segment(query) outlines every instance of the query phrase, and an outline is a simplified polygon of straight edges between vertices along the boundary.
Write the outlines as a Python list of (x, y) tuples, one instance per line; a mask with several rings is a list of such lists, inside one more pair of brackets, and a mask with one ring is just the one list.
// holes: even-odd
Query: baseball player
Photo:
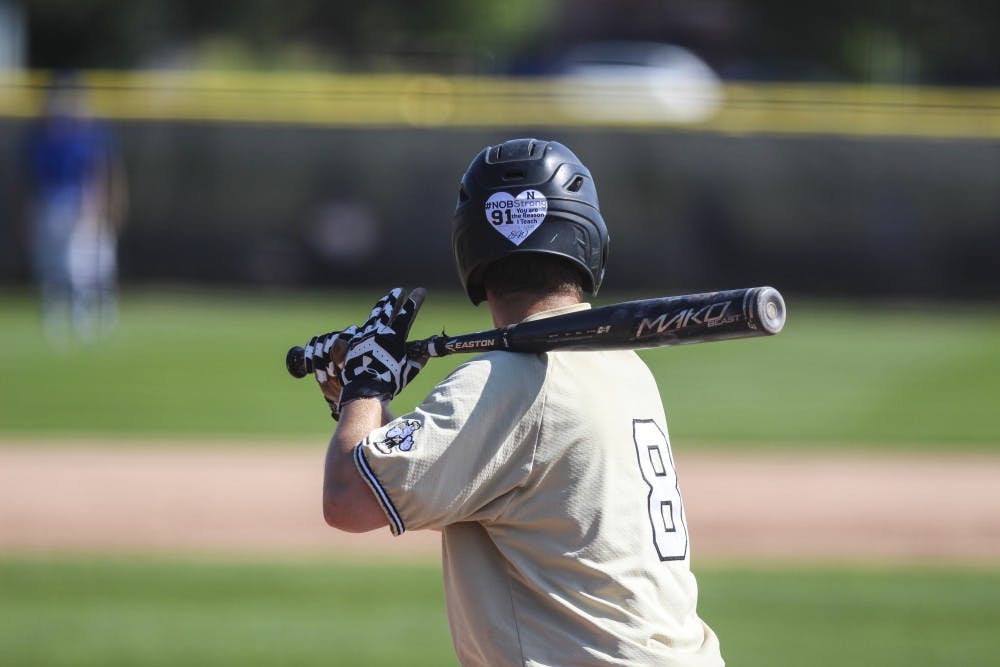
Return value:
[[(410, 413), (394, 419), (386, 407), (427, 361), (407, 359), (404, 342), (425, 295), (419, 288), (407, 297), (397, 287), (379, 301), (365, 324), (312, 340), (306, 352), (338, 424), (326, 457), (323, 508), (329, 525), (358, 533), (388, 526), (395, 536), (407, 530), (441, 530), (448, 616), (458, 659), (465, 666), (673, 665), (722, 666), (717, 635), (697, 616), (697, 586), (689, 566), (690, 544), (660, 396), (650, 371), (634, 352), (485, 353), (457, 367)], [(604, 276), (609, 239), (590, 172), (570, 150), (556, 142), (517, 138), (481, 151), (463, 176), (451, 232), (461, 282), (474, 305), (485, 301), (497, 327), (589, 308), (582, 296), (596, 293)]]
[(110, 334), (117, 322), (117, 232), (122, 220), (126, 198), (124, 173), (111, 129), (89, 116), (85, 96), (71, 75), (56, 78), (46, 104), (46, 113), (27, 135), (25, 149), (31, 192), (31, 241), (34, 263), (41, 294), (44, 333), (53, 341), (60, 342), (70, 333), (83, 341)]

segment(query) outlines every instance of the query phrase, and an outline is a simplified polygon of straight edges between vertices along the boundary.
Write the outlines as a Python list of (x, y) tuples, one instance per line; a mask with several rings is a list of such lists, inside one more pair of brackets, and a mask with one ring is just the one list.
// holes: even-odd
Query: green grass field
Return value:
[[(430, 564), (389, 568), (335, 563), (231, 564), (179, 561), (147, 561), (119, 558), (100, 560), (0, 560), (0, 664), (26, 666), (290, 665), (435, 667), (455, 664), (444, 612), (439, 567)], [(882, 667), (993, 665), (1000, 645), (995, 630), (1000, 623), (1000, 574), (975, 571), (953, 572), (932, 569), (828, 571), (822, 570), (755, 571), (701, 570), (701, 614), (720, 635), (728, 664), (745, 667), (876, 665)]]
[[(890, 310), (869, 306), (805, 303), (789, 298), (786, 330), (776, 337), (653, 350), (641, 353), (658, 377), (675, 441), (733, 444), (932, 448), (944, 444), (972, 449), (996, 449), (1000, 442), (996, 400), (1000, 393), (1000, 307), (918, 307)], [(285, 374), (282, 360), (287, 346), (304, 343), (308, 335), (363, 320), (379, 291), (301, 295), (176, 291), (130, 292), (124, 302), (122, 324), (113, 339), (92, 345), (53, 345), (42, 339), (31, 294), (0, 292), (0, 433), (31, 435), (287, 438), (291, 441), (325, 436), (330, 426), (323, 401), (309, 381), (295, 381)], [(485, 308), (475, 309), (456, 293), (431, 293), (412, 335), (481, 330), (491, 326)], [(457, 356), (433, 361), (395, 405), (397, 412), (407, 411), (463, 357)], [(606, 295), (600, 303), (649, 295)]]
[[(363, 565), (312, 561), (269, 563), (114, 556), (90, 558), (0, 554), (0, 665), (254, 665), (435, 666), (455, 664), (445, 617), (439, 565)], [(660, 382), (676, 447), (689, 443), (728, 447), (847, 447), (904, 451), (942, 447), (995, 452), (1000, 446), (1000, 307), (913, 307), (888, 311), (875, 306), (802, 302), (790, 297), (787, 329), (777, 337), (642, 352)], [(135, 444), (154, 437), (196, 443), (206, 437), (311, 443), (324, 440), (332, 427), (322, 400), (310, 381), (293, 381), (283, 370), (283, 352), (309, 335), (363, 319), (379, 292), (291, 295), (161, 290), (129, 292), (124, 300), (121, 327), (111, 340), (89, 345), (55, 345), (42, 339), (32, 296), (21, 291), (0, 294), (0, 437), (105, 439)], [(893, 667), (993, 664), (1000, 648), (1000, 570), (795, 567), (790, 569), (698, 568), (702, 614), (720, 635), (728, 664), (744, 667), (875, 665)], [(413, 336), (490, 328), (487, 311), (470, 307), (458, 294), (430, 294)], [(394, 407), (405, 412), (463, 357), (434, 360)], [(651, 295), (606, 295), (598, 304)]]

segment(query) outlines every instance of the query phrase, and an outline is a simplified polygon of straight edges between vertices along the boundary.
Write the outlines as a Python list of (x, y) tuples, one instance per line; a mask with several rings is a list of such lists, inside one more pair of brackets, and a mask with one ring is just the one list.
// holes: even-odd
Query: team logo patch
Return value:
[(496, 231), (513, 243), (518, 246), (541, 225), (548, 211), (548, 202), (544, 194), (534, 189), (528, 189), (515, 196), (507, 192), (498, 192), (491, 195), (485, 203), (484, 212), (487, 220)]
[(385, 434), (383, 439), (373, 443), (376, 448), (383, 453), (387, 454), (391, 453), (394, 448), (404, 452), (410, 451), (414, 447), (413, 433), (421, 428), (421, 423), (415, 420), (407, 419), (389, 429)]

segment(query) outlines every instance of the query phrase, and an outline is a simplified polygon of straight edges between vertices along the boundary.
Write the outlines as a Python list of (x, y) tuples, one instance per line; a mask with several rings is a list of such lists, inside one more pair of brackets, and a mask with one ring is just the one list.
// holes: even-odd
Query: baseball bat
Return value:
[[(494, 350), (535, 353), (557, 350), (611, 350), (652, 348), (777, 334), (783, 327), (786, 314), (785, 302), (777, 289), (765, 286), (631, 301), (510, 325), (505, 327), (455, 336), (439, 335), (407, 343), (409, 357), (416, 358), (425, 355), (439, 357), (459, 353), (478, 353)], [(307, 375), (303, 347), (292, 347), (286, 355), (286, 368), (295, 378)]]

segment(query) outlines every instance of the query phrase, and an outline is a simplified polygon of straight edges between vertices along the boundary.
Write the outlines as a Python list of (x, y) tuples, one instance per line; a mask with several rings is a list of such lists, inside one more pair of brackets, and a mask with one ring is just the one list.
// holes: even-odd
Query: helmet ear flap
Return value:
[(592, 295), (596, 296), (603, 281), (606, 269), (609, 254), (610, 240), (609, 235), (605, 235), (603, 241), (601, 252), (600, 271), (595, 277)]

